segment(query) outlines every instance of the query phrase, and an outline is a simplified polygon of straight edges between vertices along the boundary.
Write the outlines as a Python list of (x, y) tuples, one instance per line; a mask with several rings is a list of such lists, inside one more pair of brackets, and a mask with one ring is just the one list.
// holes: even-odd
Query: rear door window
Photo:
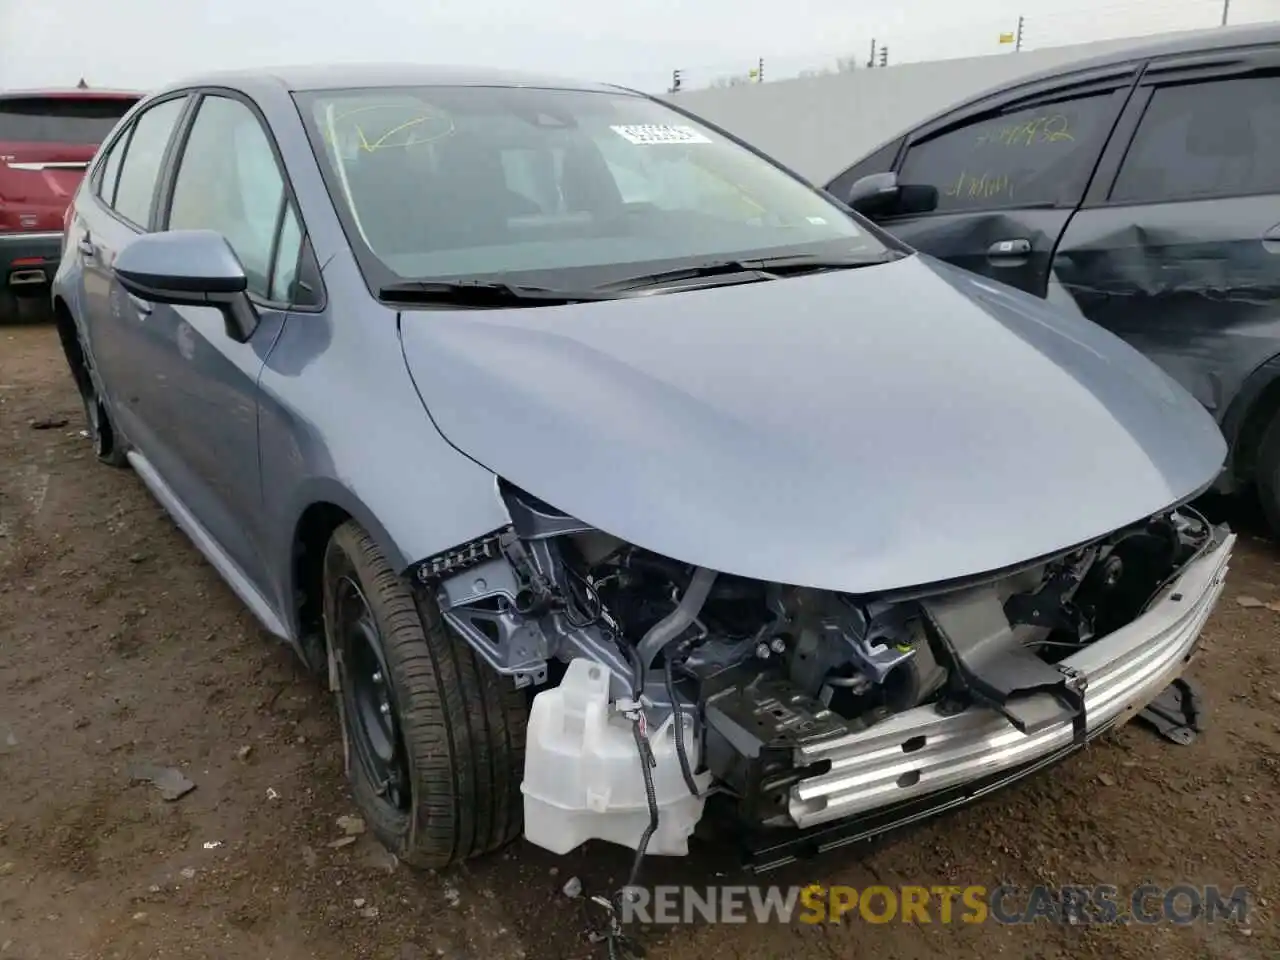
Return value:
[(34, 97), (0, 98), (0, 141), (85, 146), (95, 146), (101, 143), (132, 106), (134, 101), (122, 98)]
[(1280, 193), (1280, 76), (1242, 78), (1155, 88), (1116, 179), (1109, 198), (1112, 203), (1165, 202), (1248, 195)]
[(932, 185), (939, 190), (937, 213), (1036, 206), (1071, 207), (1080, 200), (1115, 114), (1113, 94), (1108, 93), (1023, 108), (982, 118), (908, 147), (899, 176), (902, 183)]
[(120, 167), (113, 206), (118, 213), (139, 227), (147, 227), (150, 222), (159, 174), (169, 142), (187, 101), (187, 97), (178, 97), (160, 103), (145, 110), (137, 118)]

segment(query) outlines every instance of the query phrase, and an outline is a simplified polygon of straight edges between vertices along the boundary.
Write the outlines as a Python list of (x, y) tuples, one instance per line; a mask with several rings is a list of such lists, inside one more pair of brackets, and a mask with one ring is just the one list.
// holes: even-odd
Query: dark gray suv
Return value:
[(826, 188), (916, 249), (1078, 311), (1131, 343), (1166, 369), (1215, 415), (1233, 450), (1217, 488), (1225, 492), (1256, 487), (1273, 528), (1280, 533), (1280, 25), (1219, 30), (1118, 53), (1026, 79), (948, 110), (876, 149), (834, 178)]

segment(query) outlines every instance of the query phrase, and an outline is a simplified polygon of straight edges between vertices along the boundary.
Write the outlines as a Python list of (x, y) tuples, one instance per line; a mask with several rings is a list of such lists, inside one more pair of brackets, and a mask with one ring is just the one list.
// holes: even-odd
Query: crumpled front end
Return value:
[(648, 852), (681, 855), (710, 795), (722, 794), (746, 828), (767, 833), (818, 827), (928, 798), (1056, 755), (1135, 715), (1183, 671), (1220, 593), (1235, 537), (1187, 507), (1173, 508), (1058, 554), (976, 578), (864, 596), (752, 579), (698, 567), (636, 547), (503, 484), (511, 527), (417, 566), (416, 578), (434, 593), (446, 620), (495, 669), (534, 691), (524, 783), (527, 839), (562, 854), (588, 839), (605, 839)]
[[(1201, 631), (1222, 592), (1236, 535), (1218, 532), (1202, 553), (1188, 563), (1139, 617), (1061, 660), (1058, 666), (1079, 694), (1077, 703), (1067, 703), (1049, 693), (1030, 692), (1015, 703), (1016, 718), (982, 707), (949, 714), (931, 705), (904, 711), (875, 726), (844, 736), (798, 746), (792, 758), (797, 768), (828, 767), (825, 771), (802, 779), (788, 793), (788, 815), (797, 826), (808, 827), (876, 809), (1016, 767), (1129, 720), (1181, 675), (1197, 649)], [(955, 602), (962, 607), (969, 599), (960, 596)]]

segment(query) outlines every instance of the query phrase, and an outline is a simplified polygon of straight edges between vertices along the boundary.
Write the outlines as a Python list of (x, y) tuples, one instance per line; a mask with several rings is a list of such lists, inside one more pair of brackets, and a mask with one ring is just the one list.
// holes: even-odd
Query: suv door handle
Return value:
[(1031, 240), (1025, 238), (1015, 238), (996, 241), (990, 245), (987, 251), (988, 258), (994, 260), (1020, 258), (1030, 255), (1032, 248)]
[(92, 242), (89, 234), (84, 234), (77, 242), (77, 248), (81, 254), (90, 259), (96, 255), (96, 248)]

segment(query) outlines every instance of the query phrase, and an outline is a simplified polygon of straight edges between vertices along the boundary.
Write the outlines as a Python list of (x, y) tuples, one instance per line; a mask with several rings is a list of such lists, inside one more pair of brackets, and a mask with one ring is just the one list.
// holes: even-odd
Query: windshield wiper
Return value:
[(550, 305), (610, 299), (608, 295), (594, 291), (572, 291), (477, 280), (456, 281), (401, 281), (382, 286), (379, 290), (380, 299), (393, 303), (419, 304), (442, 303), (476, 306)]
[(753, 275), (755, 280), (774, 280), (786, 275), (837, 269), (847, 269), (889, 262), (907, 255), (896, 251), (886, 250), (883, 254), (873, 257), (838, 257), (816, 254), (796, 254), (762, 258), (744, 258), (712, 262), (623, 278), (597, 286), (593, 290), (618, 292), (646, 286), (722, 276)]

